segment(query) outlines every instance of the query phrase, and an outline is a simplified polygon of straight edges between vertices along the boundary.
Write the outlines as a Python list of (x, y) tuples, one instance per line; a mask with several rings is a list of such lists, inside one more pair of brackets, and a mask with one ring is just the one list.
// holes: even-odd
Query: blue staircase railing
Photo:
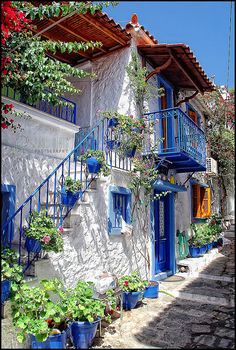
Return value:
[(2, 90), (3, 97), (4, 96), (8, 97), (16, 101), (21, 102), (37, 109), (43, 112), (47, 113), (56, 117), (60, 119), (64, 120), (73, 124), (76, 124), (76, 114), (77, 112), (76, 107), (76, 103), (70, 100), (60, 96), (58, 99), (59, 101), (68, 102), (68, 105), (59, 104), (57, 105), (52, 105), (50, 102), (46, 101), (39, 101), (33, 104), (30, 104), (26, 102), (21, 98), (20, 94), (11, 88), (5, 86)]
[(205, 136), (203, 130), (185, 113), (179, 108), (171, 108), (156, 112), (143, 114), (147, 119), (149, 130), (148, 136), (145, 140), (144, 145), (144, 153), (149, 153), (152, 148), (155, 147), (156, 151), (160, 156), (178, 153), (181, 152), (185, 153), (201, 165), (205, 166), (206, 160), (206, 151)]
[(59, 227), (72, 209), (72, 207), (66, 207), (61, 205), (60, 196), (65, 176), (70, 176), (76, 180), (79, 179), (82, 184), (82, 189), (78, 199), (82, 199), (85, 193), (96, 176), (96, 174), (91, 174), (90, 179), (86, 170), (85, 163), (78, 160), (78, 156), (90, 149), (104, 151), (105, 158), (110, 167), (114, 166), (124, 170), (131, 170), (131, 159), (122, 158), (113, 150), (107, 149), (107, 141), (112, 135), (112, 131), (108, 126), (108, 121), (106, 118), (97, 122), (95, 126), (86, 135), (81, 131), (82, 136), (73, 150), (68, 154), (48, 177), (44, 180), (7, 221), (3, 224), (2, 228), (3, 232), (11, 232), (14, 239), (8, 242), (9, 247), (15, 245), (18, 247), (19, 259), (19, 264), (23, 266), (24, 273), (28, 269), (33, 261), (38, 258), (39, 253), (27, 252), (24, 248), (25, 240), (24, 231), (25, 227), (29, 227), (29, 217), (33, 210), (38, 212), (42, 209), (46, 209), (46, 215), (52, 217), (55, 224)]

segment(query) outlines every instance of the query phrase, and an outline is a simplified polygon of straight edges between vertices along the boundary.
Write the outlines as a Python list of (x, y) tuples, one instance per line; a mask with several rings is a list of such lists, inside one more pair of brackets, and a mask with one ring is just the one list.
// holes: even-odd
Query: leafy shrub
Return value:
[(26, 237), (32, 238), (40, 241), (43, 250), (48, 251), (46, 252), (52, 251), (57, 253), (63, 251), (63, 240), (61, 236), (61, 230), (56, 227), (52, 219), (46, 216), (46, 210), (42, 210), (38, 213), (35, 211), (32, 212), (29, 219), (29, 229), (25, 228), (24, 232)]

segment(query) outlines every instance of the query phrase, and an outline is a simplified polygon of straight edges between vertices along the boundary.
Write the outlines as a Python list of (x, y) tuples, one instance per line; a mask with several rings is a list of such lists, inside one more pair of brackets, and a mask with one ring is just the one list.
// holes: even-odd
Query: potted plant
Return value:
[(25, 247), (29, 252), (31, 251), (37, 253), (41, 252), (41, 249), (48, 252), (52, 251), (57, 253), (63, 251), (63, 240), (61, 236), (62, 230), (57, 228), (54, 223), (52, 219), (46, 215), (46, 210), (41, 210), (39, 213), (35, 211), (32, 212), (29, 219), (29, 228), (24, 227), (24, 233), (26, 237)]
[(64, 294), (62, 282), (57, 279), (52, 280), (41, 280), (38, 287), (31, 287), (25, 283), (21, 287), (15, 297), (11, 299), (11, 305), (13, 324), (15, 326), (17, 333), (17, 340), (21, 343), (25, 342), (27, 337), (30, 336), (31, 344), (31, 348), (46, 349), (66, 349), (66, 344), (67, 332), (68, 328), (67, 321), (65, 317), (66, 311), (63, 298)]
[(125, 310), (129, 310), (134, 309), (140, 299), (145, 288), (148, 284), (148, 282), (142, 279), (136, 271), (129, 274), (131, 275), (126, 275), (120, 278), (119, 277), (118, 283), (120, 287), (123, 292), (123, 307)]
[(108, 176), (110, 173), (110, 169), (106, 163), (105, 157), (104, 156), (104, 152), (100, 150), (87, 150), (84, 154), (79, 157), (79, 160), (82, 161), (86, 161), (87, 168), (89, 172), (90, 173), (94, 173), (101, 174), (101, 172), (104, 176)]
[(17, 255), (12, 249), (8, 248), (2, 248), (1, 251), (1, 304), (5, 304), (3, 303), (9, 298), (11, 289), (14, 293), (16, 291), (19, 285), (23, 278), (22, 267), (18, 265), (18, 259)]
[(78, 281), (78, 282), (75, 288), (69, 290), (64, 301), (67, 311), (67, 317), (70, 321), (71, 319), (70, 328), (73, 345), (77, 348), (86, 349), (91, 346), (97, 331), (98, 324), (102, 318), (106, 318), (105, 313), (106, 303), (102, 300), (93, 298), (94, 291), (93, 287), (94, 283), (90, 282)]
[(80, 180), (75, 180), (68, 176), (67, 178), (66, 176), (61, 192), (61, 201), (62, 205), (69, 206), (73, 207), (76, 202), (78, 199), (81, 192), (82, 185)]
[(194, 223), (190, 225), (192, 229), (194, 234), (193, 235), (189, 240), (189, 252), (192, 257), (197, 257), (201, 255), (206, 253), (207, 249), (207, 245), (208, 237), (207, 228), (205, 224), (196, 224)]
[(148, 281), (148, 286), (145, 287), (144, 294), (144, 298), (156, 298), (158, 297), (159, 289), (159, 282), (153, 280), (149, 280), (151, 281)]

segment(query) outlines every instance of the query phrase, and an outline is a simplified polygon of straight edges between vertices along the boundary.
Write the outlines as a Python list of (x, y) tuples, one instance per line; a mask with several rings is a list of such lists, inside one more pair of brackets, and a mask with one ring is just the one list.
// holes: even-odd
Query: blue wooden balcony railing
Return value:
[(159, 157), (164, 157), (174, 163), (173, 167), (182, 172), (192, 170), (199, 167), (198, 171), (205, 171), (206, 155), (206, 151), (205, 136), (203, 130), (196, 124), (193, 121), (190, 117), (179, 108), (171, 108), (152, 113), (148, 113), (144, 115), (148, 120), (149, 130), (148, 136), (144, 143), (144, 154), (150, 152), (151, 148), (155, 147), (155, 149)]
[(51, 217), (58, 227), (62, 225), (63, 222), (73, 208), (62, 206), (60, 197), (65, 177), (70, 176), (76, 180), (79, 179), (82, 184), (82, 190), (78, 199), (83, 199), (84, 194), (88, 189), (92, 181), (98, 175), (94, 174), (89, 175), (86, 170), (85, 162), (77, 160), (79, 156), (89, 149), (104, 151), (106, 162), (112, 167), (114, 162), (116, 167), (119, 167), (124, 170), (131, 170), (131, 159), (122, 159), (114, 152), (107, 148), (107, 140), (110, 135), (111, 131), (108, 125), (108, 119), (102, 119), (89, 131), (82, 130), (76, 146), (55, 169), (35, 190), (2, 226), (2, 232), (7, 233), (7, 237), (13, 237), (13, 241), (8, 241), (7, 246), (12, 247), (12, 245), (17, 245), (19, 256), (19, 264), (23, 266), (25, 272), (34, 260), (38, 258), (39, 253), (28, 252), (24, 249), (25, 243), (24, 228), (29, 226), (28, 219), (33, 210), (39, 212), (43, 209), (46, 210), (46, 215)]
[(2, 92), (3, 96), (5, 96), (17, 101), (20, 102), (24, 103), (41, 111), (47, 113), (56, 117), (60, 119), (64, 120), (73, 124), (76, 124), (76, 103), (70, 100), (63, 97), (58, 97), (58, 101), (68, 102), (68, 105), (53, 105), (47, 101), (41, 101), (37, 102), (34, 104), (30, 104), (26, 102), (21, 98), (20, 94), (11, 88), (7, 87), (5, 87)]

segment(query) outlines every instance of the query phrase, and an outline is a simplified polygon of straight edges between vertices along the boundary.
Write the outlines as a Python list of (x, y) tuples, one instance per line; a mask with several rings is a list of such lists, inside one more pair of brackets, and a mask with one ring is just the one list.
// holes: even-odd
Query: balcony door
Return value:
[(173, 146), (173, 117), (172, 112), (164, 111), (167, 109), (173, 108), (173, 90), (171, 86), (162, 78), (158, 76), (158, 87), (163, 89), (163, 95), (159, 97), (159, 110), (164, 112), (160, 112), (160, 138), (162, 139), (161, 144), (161, 152), (170, 152)]

